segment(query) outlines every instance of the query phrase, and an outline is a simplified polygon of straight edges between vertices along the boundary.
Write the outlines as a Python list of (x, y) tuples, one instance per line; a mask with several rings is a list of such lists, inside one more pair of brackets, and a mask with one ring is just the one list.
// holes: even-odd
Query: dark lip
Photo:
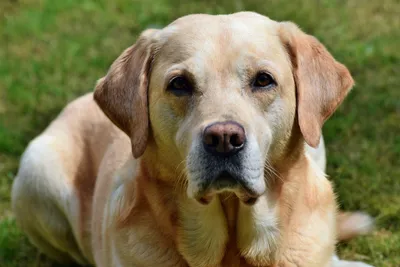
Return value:
[(257, 201), (260, 198), (258, 197), (247, 197), (243, 199), (241, 199), (243, 203), (249, 206), (253, 206)]

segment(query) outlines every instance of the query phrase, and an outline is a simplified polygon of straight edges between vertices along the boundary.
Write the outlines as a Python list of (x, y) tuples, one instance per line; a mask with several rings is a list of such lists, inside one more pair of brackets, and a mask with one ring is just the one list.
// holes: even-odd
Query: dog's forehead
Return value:
[(200, 52), (202, 56), (207, 57), (207, 56), (226, 55), (230, 53), (244, 53), (248, 52), (256, 54), (270, 50), (276, 53), (277, 48), (280, 44), (278, 34), (278, 22), (272, 20), (268, 18), (255, 13), (247, 12), (242, 12), (229, 15), (207, 15), (203, 14), (189, 15), (181, 18), (175, 21), (159, 32), (159, 38), (164, 56), (174, 61), (182, 61)]
[(207, 26), (212, 26), (217, 27), (223, 25), (230, 25), (232, 26), (242, 24), (246, 24), (250, 26), (260, 25), (271, 26), (276, 26), (278, 23), (265, 16), (252, 12), (240, 12), (227, 15), (217, 15), (199, 14), (195, 14), (184, 16), (176, 20), (167, 26), (177, 26), (183, 28), (194, 28), (197, 30), (208, 30), (213, 29)]

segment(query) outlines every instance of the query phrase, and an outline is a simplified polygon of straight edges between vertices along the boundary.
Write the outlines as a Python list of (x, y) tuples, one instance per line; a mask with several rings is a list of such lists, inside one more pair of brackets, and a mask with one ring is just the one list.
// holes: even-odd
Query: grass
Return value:
[(393, 267), (400, 266), (400, 75), (400, 2), (396, 0), (367, 1), (361, 0), (299, 0), (195, 1), (161, 0), (145, 1), (67, 0), (61, 1), (39, 0), (1, 0), (0, 5), (0, 267), (32, 266), (40, 262), (40, 266), (58, 266), (46, 260), (38, 258), (36, 249), (32, 247), (16, 225), (10, 210), (10, 187), (17, 170), (19, 158), (28, 142), (42, 131), (67, 102), (86, 92), (91, 91), (96, 80), (105, 73), (110, 64), (124, 48), (133, 43), (139, 32), (151, 24), (164, 25), (184, 14), (199, 12), (208, 13), (227, 13), (242, 10), (253, 10), (267, 15), (276, 20), (291, 20), (297, 23), (306, 31), (317, 36), (339, 60), (349, 67), (358, 84), (340, 109), (326, 125), (324, 129), (328, 152), (328, 173), (334, 181), (341, 207), (347, 210), (361, 209), (376, 217), (376, 229), (372, 234), (339, 246), (340, 256), (349, 259), (362, 260), (377, 266)]

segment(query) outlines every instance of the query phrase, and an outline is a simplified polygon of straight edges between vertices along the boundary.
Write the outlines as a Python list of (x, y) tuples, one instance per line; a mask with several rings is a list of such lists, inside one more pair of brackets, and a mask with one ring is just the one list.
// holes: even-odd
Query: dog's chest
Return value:
[(263, 209), (266, 205), (261, 205), (252, 209), (244, 208), (239, 204), (237, 199), (231, 198), (223, 199), (222, 201), (217, 200), (213, 200), (208, 206), (197, 209), (191, 205), (183, 206), (181, 212), (181, 223), (178, 233), (178, 249), (190, 266), (240, 267), (263, 266), (268, 266), (274, 261), (278, 237), (278, 232), (273, 217), (269, 215), (267, 210), (262, 214)]
[(238, 198), (223, 198), (221, 202), (226, 218), (229, 236), (224, 257), (221, 263), (221, 267), (236, 266), (244, 267), (263, 266), (267, 267), (273, 264), (275, 260), (279, 234), (275, 217), (273, 211), (268, 207), (266, 198), (261, 198), (256, 206), (252, 207), (241, 205)]

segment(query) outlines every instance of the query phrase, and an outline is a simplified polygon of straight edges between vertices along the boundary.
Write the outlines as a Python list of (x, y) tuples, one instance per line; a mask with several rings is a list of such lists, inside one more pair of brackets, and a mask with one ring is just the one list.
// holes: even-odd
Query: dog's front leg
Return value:
[(245, 258), (248, 263), (258, 266), (268, 266), (274, 262), (276, 257), (276, 254), (280, 240), (280, 234), (278, 226), (277, 213), (277, 207), (268, 202), (268, 198), (265, 196), (260, 197), (255, 205), (249, 206), (242, 204), (239, 207), (237, 226), (237, 238), (238, 236), (237, 245), (241, 255)]
[(190, 266), (195, 267), (216, 267), (220, 265), (225, 253), (226, 244), (228, 239), (227, 223), (221, 205), (219, 198), (215, 197), (208, 205), (203, 206), (191, 199), (186, 199), (181, 202), (180, 209), (180, 216), (181, 224), (178, 230), (178, 249)]

